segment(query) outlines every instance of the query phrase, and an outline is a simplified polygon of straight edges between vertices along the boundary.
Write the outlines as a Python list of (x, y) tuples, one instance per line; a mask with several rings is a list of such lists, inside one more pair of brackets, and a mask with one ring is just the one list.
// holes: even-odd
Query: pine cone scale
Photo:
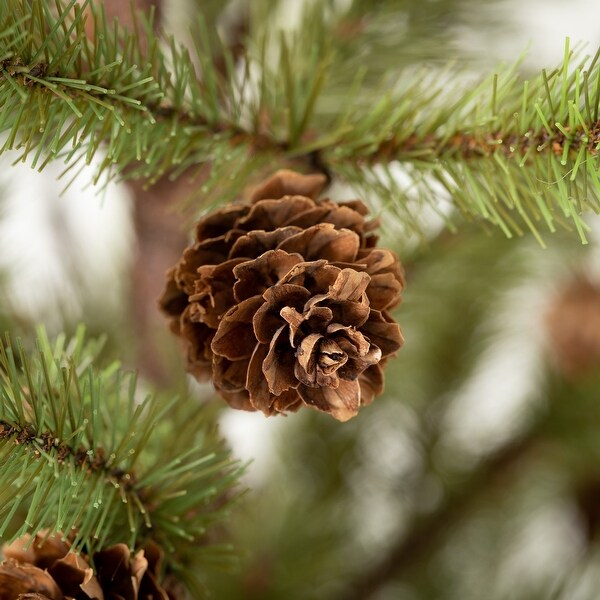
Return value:
[(371, 308), (379, 311), (392, 309), (398, 302), (399, 295), (402, 289), (401, 285), (392, 273), (380, 274), (372, 276), (367, 291), (368, 295), (371, 300)]
[(295, 376), (294, 369), (296, 362), (296, 358), (294, 350), (290, 348), (288, 331), (286, 331), (286, 326), (281, 326), (277, 331), (271, 342), (268, 352), (262, 364), (262, 371), (267, 382), (270, 393), (277, 396), (291, 388), (295, 388), (300, 384)]
[(278, 200), (262, 200), (253, 205), (247, 216), (241, 219), (238, 224), (244, 231), (261, 230), (271, 231), (281, 227), (291, 226), (289, 222), (295, 218), (299, 214), (310, 210), (314, 207), (314, 203), (311, 199), (300, 196), (284, 196), (285, 202)]
[(316, 352), (319, 342), (325, 338), (317, 333), (312, 333), (305, 337), (302, 341), (296, 353), (297, 361), (295, 367), (295, 375), (302, 384), (312, 387), (317, 387), (316, 366), (317, 360)]
[(333, 417), (342, 422), (344, 422), (355, 416), (358, 412), (361, 400), (359, 383), (355, 381), (340, 380), (340, 384), (337, 388), (327, 387), (311, 387), (303, 385), (299, 387), (299, 393), (303, 401), (309, 406), (313, 406), (319, 410), (330, 413)]
[(223, 235), (223, 239), (217, 238), (200, 243), (186, 250), (180, 263), (175, 272), (175, 279), (181, 290), (189, 296), (195, 292), (196, 273), (198, 268), (204, 265), (218, 265), (227, 259), (232, 244), (226, 241)]
[(251, 357), (256, 343), (253, 321), (256, 317), (257, 311), (263, 307), (263, 302), (261, 296), (254, 296), (233, 307), (222, 317), (218, 330), (211, 342), (211, 348), (214, 353), (233, 361)]
[(297, 310), (301, 310), (310, 297), (310, 292), (304, 288), (296, 285), (288, 284), (283, 284), (269, 288), (263, 295), (263, 304), (257, 311), (253, 319), (253, 330), (258, 342), (265, 344), (269, 344), (278, 329), (283, 325), (285, 321), (281, 316), (281, 310), (285, 308), (291, 308)]
[(172, 322), (175, 326), (171, 328), (184, 339), (187, 352), (188, 367), (194, 376), (201, 377), (211, 373), (212, 356), (212, 352), (210, 348), (210, 343), (214, 334), (214, 330), (207, 325), (197, 320), (201, 317), (195, 316), (198, 311), (194, 305), (188, 305), (181, 315), (179, 321)]
[(321, 191), (327, 182), (327, 178), (321, 174), (303, 175), (290, 171), (280, 171), (257, 187), (251, 197), (251, 202), (255, 202), (262, 199), (269, 198), (280, 198), (288, 194), (303, 196), (310, 198), (314, 200)]
[(13, 559), (6, 559), (0, 566), (0, 600), (16, 600), (20, 595), (28, 593), (36, 593), (50, 600), (63, 600), (64, 596), (56, 583), (48, 573), (41, 569), (30, 565), (22, 565)]
[(213, 369), (213, 375), (219, 384), (219, 388), (228, 392), (240, 392), (244, 390), (246, 385), (247, 373), (249, 358), (242, 359), (233, 361), (220, 356), (220, 360), (214, 362)]
[(335, 323), (342, 323), (347, 326), (358, 328), (361, 328), (368, 320), (371, 314), (371, 310), (368, 305), (359, 303), (354, 303), (342, 301), (328, 301), (327, 303), (333, 315), (332, 321)]
[(251, 231), (242, 237), (238, 238), (232, 248), (229, 255), (231, 258), (240, 257), (260, 257), (265, 251), (278, 249), (279, 245), (288, 238), (301, 232), (302, 228), (289, 226), (277, 229), (274, 231), (265, 231), (263, 230)]
[(270, 250), (265, 252), (258, 258), (254, 260), (246, 260), (233, 268), (233, 274), (235, 281), (233, 288), (233, 294), (236, 300), (240, 302), (252, 296), (263, 293), (289, 272), (291, 268), (303, 260), (300, 254), (289, 254), (281, 250)]
[(197, 240), (206, 240), (223, 237), (227, 232), (232, 230), (239, 219), (245, 217), (249, 211), (249, 207), (245, 205), (233, 206), (224, 208), (216, 214), (206, 216), (197, 223), (195, 230)]
[(359, 237), (352, 231), (345, 229), (335, 229), (331, 223), (323, 223), (309, 228), (295, 235), (291, 236), (279, 244), (278, 248), (287, 252), (300, 254), (307, 260), (323, 259), (328, 261), (337, 260), (344, 262), (350, 262), (354, 260), (358, 251), (360, 242)]
[(197, 270), (198, 277), (194, 285), (194, 293), (190, 295), (189, 299), (197, 309), (196, 321), (205, 323), (212, 328), (217, 328), (222, 314), (230, 307), (234, 300), (233, 289), (236, 280), (233, 274), (232, 269), (243, 261), (243, 259), (232, 259), (218, 265), (200, 266)]
[(91, 598), (99, 600), (104, 600), (104, 594), (98, 582), (90, 565), (80, 557), (74, 554), (67, 554), (64, 558), (58, 559), (54, 563), (47, 571), (55, 581), (59, 581), (61, 585), (61, 590), (65, 595), (75, 597), (83, 591)]
[(359, 377), (359, 383), (361, 390), (361, 402), (365, 405), (370, 404), (374, 399), (374, 398), (382, 393), (384, 388), (384, 378), (382, 365), (384, 364), (384, 359), (377, 364), (373, 365), (365, 370)]
[(377, 346), (381, 349), (383, 357), (390, 356), (399, 350), (403, 344), (404, 340), (399, 325), (383, 312), (372, 310), (369, 320), (362, 325), (362, 330), (367, 337)]
[(332, 222), (327, 219), (331, 211), (326, 207), (314, 207), (316, 208), (311, 208), (289, 220), (286, 227), (292, 227), (296, 228), (300, 231), (307, 229), (316, 223), (325, 222)]
[(262, 370), (263, 364), (269, 353), (269, 345), (261, 343), (257, 344), (251, 357), (248, 366), (246, 386), (249, 394), (249, 399), (252, 406), (266, 414), (271, 414), (272, 406), (277, 396), (269, 391), (269, 384)]

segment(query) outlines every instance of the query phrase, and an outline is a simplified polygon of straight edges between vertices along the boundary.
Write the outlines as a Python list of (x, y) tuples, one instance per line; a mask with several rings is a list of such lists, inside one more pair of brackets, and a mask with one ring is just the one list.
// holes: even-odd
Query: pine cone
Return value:
[(158, 583), (156, 578), (161, 556), (160, 551), (154, 546), (150, 546), (132, 556), (127, 546), (122, 543), (94, 554), (93, 559), (96, 570), (95, 574), (85, 555), (78, 555), (70, 552), (70, 544), (57, 535), (48, 537), (42, 531), (30, 544), (30, 536), (26, 535), (2, 549), (5, 560), (0, 565), (0, 600), (69, 600), (174, 600)]
[(597, 373), (600, 368), (600, 285), (581, 275), (569, 282), (557, 297), (546, 314), (546, 323), (551, 343), (550, 351), (558, 367), (567, 378), (575, 380), (588, 374)]
[(254, 191), (248, 203), (234, 203), (201, 219), (196, 226), (196, 243), (187, 248), (178, 264), (167, 273), (167, 284), (159, 305), (171, 319), (171, 329), (185, 341), (188, 370), (199, 380), (211, 377), (218, 391), (231, 406), (249, 411), (260, 410), (269, 415), (296, 410), (304, 404), (344, 421), (357, 414), (359, 407), (370, 403), (383, 389), (383, 365), (403, 345), (400, 329), (387, 312), (399, 303), (405, 277), (397, 257), (391, 251), (375, 248), (377, 238), (372, 232), (378, 223), (366, 219), (368, 210), (361, 201), (335, 203), (328, 199), (316, 200), (326, 181), (322, 175), (304, 175), (281, 170)]

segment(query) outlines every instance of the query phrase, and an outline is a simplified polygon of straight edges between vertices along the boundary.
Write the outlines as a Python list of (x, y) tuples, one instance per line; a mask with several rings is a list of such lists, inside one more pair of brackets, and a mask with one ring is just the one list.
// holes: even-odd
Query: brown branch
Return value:
[(459, 155), (466, 159), (473, 159), (490, 156), (495, 153), (501, 153), (506, 157), (523, 156), (533, 150), (540, 152), (550, 149), (556, 156), (561, 156), (567, 143), (569, 144), (569, 153), (576, 153), (584, 144), (589, 154), (598, 155), (597, 146), (600, 142), (600, 120), (591, 125), (589, 136), (582, 127), (574, 130), (569, 138), (560, 130), (553, 130), (551, 134), (544, 130), (537, 133), (531, 130), (522, 135), (514, 134), (504, 134), (499, 131), (483, 135), (479, 135), (457, 132), (449, 140), (442, 140), (432, 135), (420, 138), (415, 135), (400, 139), (394, 137), (382, 143), (369, 154), (358, 159), (371, 164), (418, 156), (424, 159), (434, 156), (439, 157), (445, 155)]
[(367, 600), (388, 583), (408, 575), (419, 564), (425, 563), (435, 552), (460, 521), (466, 518), (472, 508), (489, 492), (490, 488), (504, 481), (523, 458), (538, 447), (539, 439), (536, 429), (523, 438), (511, 443), (486, 460), (459, 490), (448, 492), (440, 507), (434, 513), (416, 520), (411, 531), (394, 545), (380, 562), (365, 572), (354, 582), (350, 584), (350, 590), (343, 595), (343, 600)]
[(42, 458), (42, 452), (55, 454), (58, 463), (63, 463), (70, 458), (79, 466), (92, 473), (103, 475), (113, 484), (118, 484), (127, 492), (131, 491), (136, 482), (133, 474), (122, 470), (108, 467), (105, 453), (102, 448), (94, 449), (92, 458), (88, 453), (88, 449), (81, 447), (76, 449), (63, 442), (56, 443), (56, 436), (51, 432), (37, 433), (30, 425), (20, 426), (0, 421), (0, 441), (11, 441), (16, 445), (29, 448), (36, 459)]

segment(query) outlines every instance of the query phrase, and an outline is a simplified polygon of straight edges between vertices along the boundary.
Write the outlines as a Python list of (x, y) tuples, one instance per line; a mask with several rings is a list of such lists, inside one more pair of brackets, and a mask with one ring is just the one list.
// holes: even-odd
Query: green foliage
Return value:
[[(541, 228), (554, 232), (558, 226), (576, 230), (584, 243), (588, 228), (581, 214), (599, 210), (600, 184), (597, 176), (599, 139), (597, 129), (600, 88), (598, 54), (589, 65), (589, 56), (579, 60), (573, 58), (567, 42), (564, 64), (550, 73), (545, 72), (531, 81), (523, 82), (512, 67), (482, 82), (467, 93), (444, 80), (440, 82), (423, 71), (400, 86), (404, 91), (382, 95), (379, 105), (349, 110), (346, 120), (350, 125), (347, 134), (340, 138), (330, 163), (350, 181), (368, 191), (371, 186), (388, 207), (397, 210), (408, 227), (415, 214), (414, 202), (438, 208), (440, 196), (450, 197), (464, 218), (486, 221), (501, 228), (507, 237), (521, 235), (525, 229), (530, 229), (542, 244)], [(392, 160), (405, 164), (403, 185), (398, 184), (388, 165)]]
[[(499, 226), (509, 238), (529, 228), (542, 242), (541, 229), (572, 228), (586, 241), (585, 211), (598, 211), (597, 134), (600, 64), (574, 60), (567, 45), (563, 66), (525, 82), (510, 68), (465, 91), (464, 77), (451, 67), (445, 74), (436, 69), (393, 71), (373, 85), (374, 66), (349, 76), (361, 39), (360, 33), (346, 41), (334, 32), (343, 20), (333, 12), (325, 19), (323, 5), (306, 11), (299, 31), (287, 34), (255, 26), (239, 69), (229, 50), (209, 35), (201, 20), (194, 38), (196, 53), (194, 60), (171, 39), (165, 51), (153, 31), (151, 15), (135, 32), (124, 31), (91, 5), (57, 0), (55, 9), (46, 0), (7, 0), (0, 8), (0, 130), (7, 133), (2, 150), (19, 149), (19, 158), (40, 169), (51, 159), (63, 159), (69, 170), (89, 162), (102, 144), (107, 152), (99, 168), (99, 176), (145, 178), (151, 183), (164, 175), (202, 177), (200, 192), (206, 204), (232, 199), (254, 171), (267, 164), (272, 168), (291, 158), (321, 163), (333, 173), (376, 194), (395, 208), (400, 221), (410, 231), (419, 231), (411, 198), (439, 209), (440, 187), (465, 218)], [(403, 165), (406, 184), (398, 185), (398, 177), (389, 175), (389, 165), (396, 161)], [(359, 19), (366, 7), (357, 2), (344, 18)], [(383, 16), (392, 9), (383, 2)]]
[[(150, 396), (142, 399), (136, 388), (135, 377), (123, 373), (116, 362), (100, 369), (96, 364), (103, 340), (86, 341), (82, 328), (72, 340), (60, 335), (52, 344), (40, 330), (36, 351), (25, 352), (20, 342), (7, 342), (0, 351), (0, 534), (6, 542), (22, 535), (47, 529), (73, 536), (76, 549), (84, 547), (89, 551), (123, 541), (133, 549), (149, 538), (162, 545), (170, 572), (184, 570), (189, 588), (200, 594), (203, 567), (229, 560), (226, 546), (210, 544), (206, 537), (207, 527), (224, 517), (229, 505), (227, 495), (236, 483), (240, 470), (215, 434), (205, 410), (181, 400), (168, 401)], [(17, 511), (26, 512), (21, 526), (13, 527), (13, 518)]]
[[(142, 20), (141, 31), (122, 32), (115, 23), (107, 23), (103, 13), (86, 1), (81, 7), (73, 0), (67, 4), (58, 0), (55, 12), (48, 2), (40, 0), (10, 0), (0, 5), (2, 79), (0, 84), (1, 130), (8, 133), (2, 149), (19, 148), (21, 160), (29, 160), (34, 168), (42, 169), (49, 160), (62, 159), (70, 168), (90, 163), (101, 144), (105, 144), (106, 155), (97, 175), (139, 177), (154, 181), (173, 169), (183, 171), (190, 166), (216, 159), (234, 133), (226, 130), (221, 140), (216, 133), (223, 125), (220, 103), (221, 96), (211, 73), (206, 72), (203, 84), (198, 81), (188, 54), (171, 40), (171, 52), (159, 50), (159, 42), (152, 32), (152, 17)], [(86, 22), (91, 23), (94, 34), (91, 40), (86, 35)], [(145, 49), (141, 44), (142, 33), (147, 42)]]

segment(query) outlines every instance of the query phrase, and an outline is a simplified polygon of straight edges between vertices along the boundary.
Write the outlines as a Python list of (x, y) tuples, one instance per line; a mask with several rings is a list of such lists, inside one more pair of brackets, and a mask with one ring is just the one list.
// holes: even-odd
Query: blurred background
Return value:
[[(26, 335), (40, 322), (52, 332), (71, 330), (82, 320), (92, 332), (107, 332), (111, 348), (151, 386), (167, 389), (190, 386), (199, 402), (216, 403), (222, 430), (239, 458), (249, 462), (245, 480), (250, 489), (237, 506), (227, 532), (239, 551), (239, 571), (212, 575), (216, 599), (286, 599), (463, 600), (596, 599), (600, 591), (600, 218), (589, 216), (590, 244), (584, 247), (570, 231), (548, 236), (545, 250), (529, 235), (507, 241), (501, 232), (463, 224), (454, 235), (425, 213), (425, 239), (401, 239), (393, 222), (383, 232), (382, 245), (395, 248), (405, 266), (409, 284), (397, 313), (407, 344), (388, 366), (385, 395), (344, 425), (309, 410), (278, 420), (234, 411), (215, 398), (209, 386), (200, 386), (185, 376), (180, 352), (155, 304), (167, 270), (188, 242), (188, 226), (177, 201), (190, 192), (187, 180), (162, 181), (148, 190), (141, 183), (113, 184), (99, 191), (92, 185), (93, 165), (70, 183), (73, 173), (61, 175), (65, 165), (52, 163), (40, 174), (6, 154), (0, 160), (0, 320), (4, 328)], [(376, 69), (398, 71), (426, 64), (441, 71), (450, 58), (463, 67), (465, 78), (488, 73), (500, 62), (511, 63), (529, 49), (520, 69), (524, 73), (555, 66), (562, 59), (565, 37), (588, 43), (587, 52), (593, 55), (600, 42), (600, 6), (597, 1), (433, 0), (322, 2), (331, 10), (346, 14), (349, 35), (366, 33), (370, 42), (363, 59)], [(259, 18), (274, 28), (294, 29), (306, 5), (318, 5), (320, 0), (255, 1), (139, 0), (140, 9), (155, 3), (161, 26), (187, 44), (195, 34), (187, 29), (193, 15), (202, 10), (210, 26), (234, 48)], [(356, 198), (356, 191), (334, 184), (329, 194), (336, 199)], [(108, 11), (128, 22), (120, 2), (107, 2)], [(440, 194), (440, 205), (451, 213), (447, 200)], [(377, 214), (377, 199), (369, 198)]]

